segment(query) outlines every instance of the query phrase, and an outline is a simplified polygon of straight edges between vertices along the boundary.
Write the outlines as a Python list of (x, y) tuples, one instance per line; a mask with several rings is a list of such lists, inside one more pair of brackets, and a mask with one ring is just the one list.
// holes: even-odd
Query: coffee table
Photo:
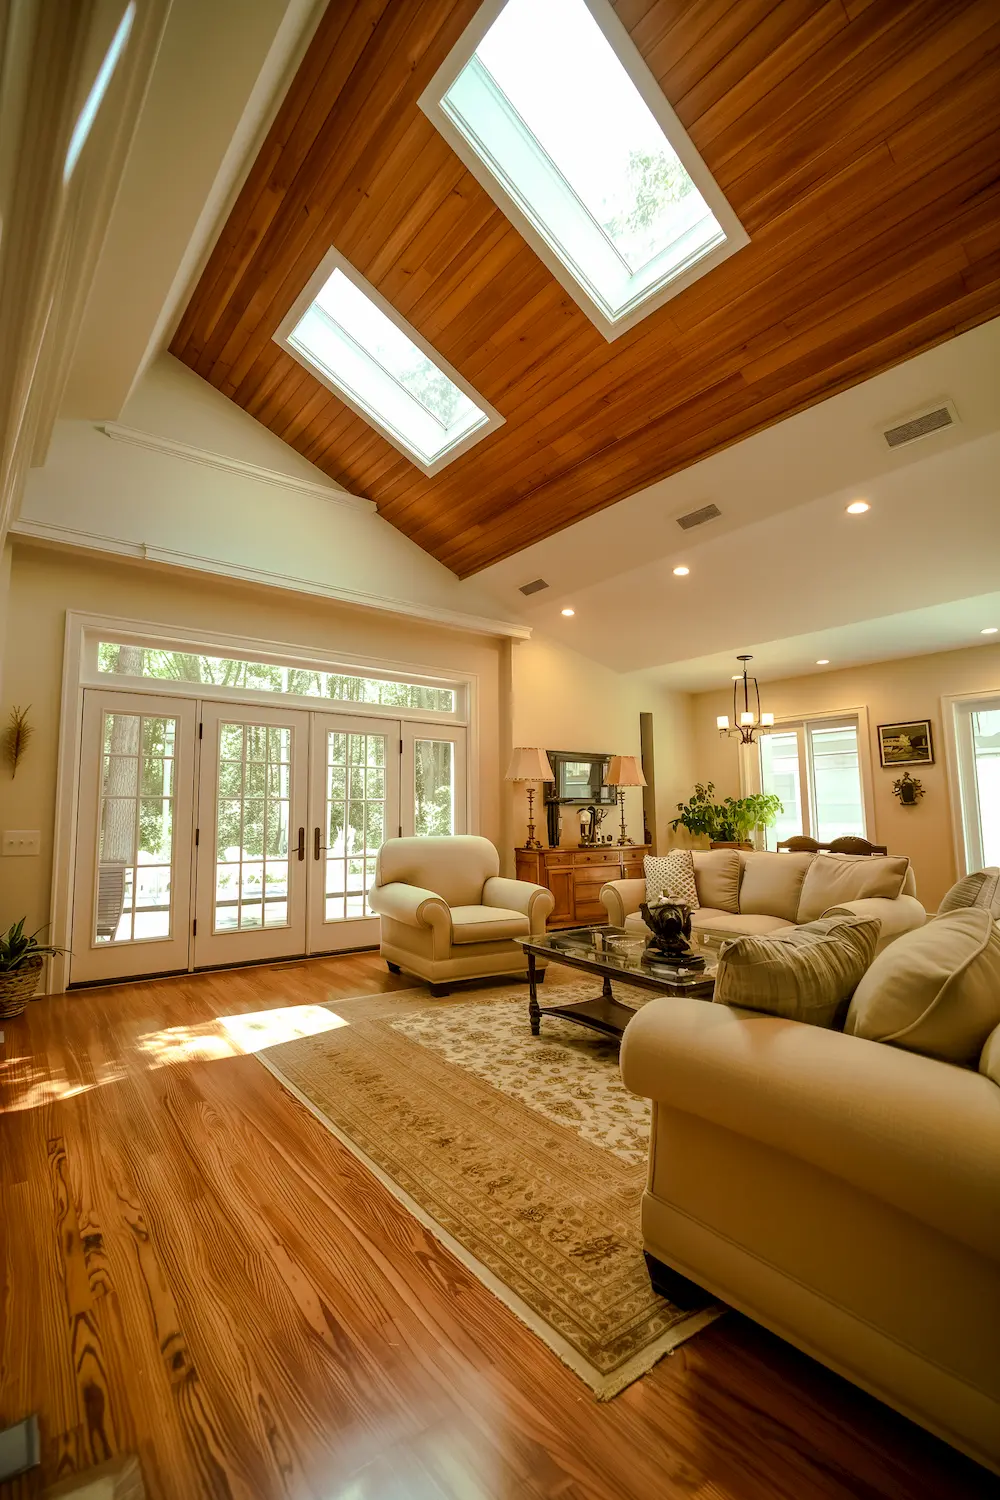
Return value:
[[(518, 940), (528, 956), (529, 1018), (532, 1035), (539, 1036), (541, 1017), (548, 1014), (578, 1023), (608, 1036), (620, 1038), (635, 1011), (613, 998), (612, 979), (664, 995), (712, 998), (718, 961), (713, 956), (702, 970), (680, 969), (643, 958), (644, 943), (639, 936), (608, 924), (597, 926), (559, 930)], [(538, 1000), (538, 976), (536, 962), (538, 957), (603, 977), (602, 993), (593, 999), (557, 1005), (540, 1006)]]

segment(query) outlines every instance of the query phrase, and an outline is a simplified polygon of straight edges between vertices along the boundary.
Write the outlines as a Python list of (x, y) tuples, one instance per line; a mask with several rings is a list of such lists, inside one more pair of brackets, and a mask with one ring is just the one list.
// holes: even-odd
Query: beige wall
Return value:
[[(511, 644), (511, 702), (512, 744), (558, 749), (640, 755), (640, 712), (653, 713), (658, 833), (661, 848), (668, 842), (667, 820), (690, 775), (690, 700), (687, 694), (673, 694), (638, 674), (621, 675), (537, 633), (531, 640)], [(641, 791), (626, 791), (626, 824), (631, 837), (640, 842), (643, 832)], [(527, 809), (523, 786), (518, 785), (513, 792), (512, 835), (517, 843), (523, 842)], [(580, 832), (572, 809), (565, 810), (561, 843), (576, 843)], [(602, 832), (617, 832), (621, 825), (618, 810), (608, 810)], [(546, 842), (544, 817), (536, 817), (539, 836)]]
[(195, 577), (176, 571), (118, 562), (93, 555), (15, 544), (11, 571), (1, 717), (5, 720), (12, 704), (30, 705), (35, 736), (15, 780), (0, 766), (0, 827), (41, 831), (40, 857), (0, 857), (0, 930), (24, 913), (33, 928), (48, 921), (65, 616), (70, 609), (317, 647), (347, 661), (354, 654), (426, 667), (474, 673), (478, 676), (480, 748), (478, 765), (481, 832), (495, 841), (500, 840), (500, 666), (502, 646), (499, 640), (393, 618), (383, 613), (316, 601), (293, 593)]
[[(867, 831), (873, 842), (886, 843), (892, 852), (908, 854), (913, 862), (919, 898), (932, 911), (957, 877), (953, 817), (947, 781), (941, 697), (950, 694), (1000, 690), (1000, 646), (985, 645), (964, 650), (914, 657), (767, 683), (761, 686), (762, 705), (780, 720), (824, 712), (866, 706), (869, 713), (876, 827)], [(915, 807), (902, 807), (892, 793), (892, 783), (901, 773), (880, 767), (876, 731), (879, 724), (925, 718), (932, 720), (935, 764), (913, 770), (925, 787), (925, 795)], [(714, 724), (717, 714), (732, 713), (731, 689), (693, 697), (695, 761), (698, 781), (714, 780), (719, 795), (740, 795), (737, 742), (720, 738)]]

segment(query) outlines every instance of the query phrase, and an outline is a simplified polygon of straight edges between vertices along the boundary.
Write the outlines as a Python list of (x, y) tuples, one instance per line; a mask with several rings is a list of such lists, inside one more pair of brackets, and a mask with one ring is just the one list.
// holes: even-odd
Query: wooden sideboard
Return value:
[(547, 887), (555, 896), (555, 906), (547, 924), (550, 928), (590, 925), (607, 921), (607, 914), (600, 900), (600, 889), (609, 881), (622, 878), (641, 878), (643, 874), (643, 857), (651, 851), (648, 845), (606, 845), (587, 847), (558, 847), (539, 850), (516, 849), (516, 878)]

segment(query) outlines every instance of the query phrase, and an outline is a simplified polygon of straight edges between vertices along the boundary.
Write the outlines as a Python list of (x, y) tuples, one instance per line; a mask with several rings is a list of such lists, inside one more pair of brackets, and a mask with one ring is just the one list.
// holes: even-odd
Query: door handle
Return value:
[(304, 826), (300, 826), (298, 833), (297, 856), (299, 861), (304, 861), (305, 857), (305, 830)]
[(313, 859), (319, 861), (321, 853), (321, 829), (317, 825), (314, 830), (313, 849)]

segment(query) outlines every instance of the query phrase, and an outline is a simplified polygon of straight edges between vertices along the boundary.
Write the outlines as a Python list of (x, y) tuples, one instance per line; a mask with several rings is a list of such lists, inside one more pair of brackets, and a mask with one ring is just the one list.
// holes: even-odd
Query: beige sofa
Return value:
[[(877, 882), (882, 857), (820, 854), (802, 852), (708, 851), (694, 850), (693, 863), (700, 904), (692, 913), (692, 929), (724, 936), (772, 933), (834, 912), (877, 917), (881, 923), (879, 950), (905, 931), (924, 925), (926, 913), (917, 899), (912, 868), (907, 868), (900, 895), (893, 899), (863, 894)], [(610, 924), (640, 933), (648, 931), (639, 910), (647, 895), (644, 879), (610, 881), (600, 892)], [(734, 856), (739, 862), (738, 883), (731, 878)]]
[(450, 981), (526, 972), (526, 957), (517, 939), (544, 930), (555, 900), (548, 888), (499, 876), (499, 854), (487, 839), (470, 835), (457, 836), (389, 839), (382, 847), (377, 858), (375, 882), (368, 895), (369, 904), (381, 917), (381, 953), (393, 971), (405, 970), (430, 983), (436, 994), (446, 993)]
[(621, 1052), (622, 1077), (630, 1091), (653, 1100), (648, 1184), (642, 1202), (642, 1231), (653, 1281), (671, 1294), (670, 1272), (681, 1273), (978, 1460), (1000, 1472), (1000, 1087), (989, 1076), (861, 1037), (691, 999), (661, 999), (643, 1006), (626, 1029)]

